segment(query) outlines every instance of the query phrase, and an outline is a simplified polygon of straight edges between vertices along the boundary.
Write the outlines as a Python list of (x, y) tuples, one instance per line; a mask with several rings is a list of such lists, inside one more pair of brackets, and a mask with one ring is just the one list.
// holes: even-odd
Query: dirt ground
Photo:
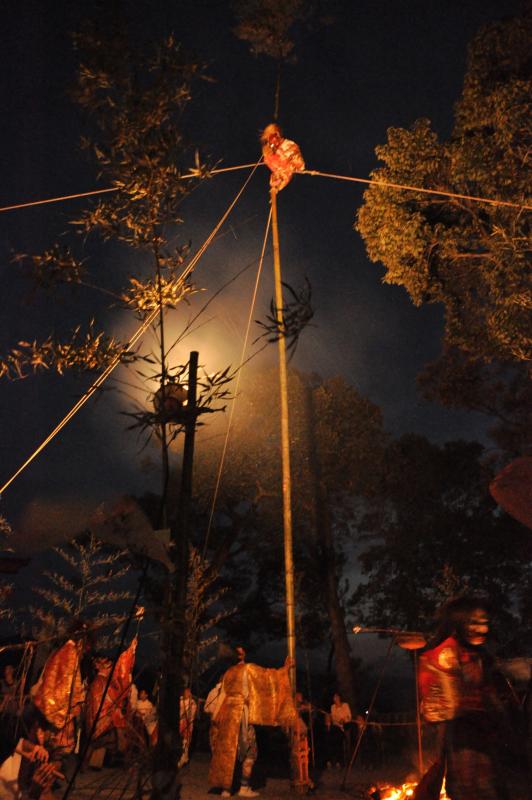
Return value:
[[(341, 800), (362, 798), (367, 797), (367, 789), (374, 783), (390, 782), (400, 784), (407, 778), (403, 768), (397, 767), (381, 768), (378, 773), (354, 769), (347, 782), (345, 791), (340, 787), (344, 774), (343, 770), (337, 768), (329, 769), (316, 776), (317, 787), (313, 794), (321, 800)], [(105, 768), (98, 772), (90, 770), (79, 776), (72, 796), (74, 800), (129, 800), (134, 797), (134, 778), (121, 769), (113, 768)], [(209, 754), (198, 752), (181, 772), (182, 780), (181, 800), (214, 800), (219, 795), (213, 792), (209, 794), (207, 778), (209, 763)], [(257, 775), (254, 787), (265, 800), (293, 800), (298, 794), (291, 788), (288, 778), (271, 777), (266, 774)]]
[[(407, 780), (415, 780), (406, 764), (399, 762), (382, 766), (376, 771), (365, 769), (356, 765), (347, 778), (345, 789), (341, 788), (344, 772), (341, 768), (328, 769), (314, 775), (317, 789), (307, 796), (327, 800), (367, 800), (369, 787), (390, 784), (397, 787)], [(136, 777), (122, 768), (104, 768), (99, 771), (88, 770), (79, 775), (71, 796), (72, 800), (132, 800), (140, 795), (135, 793)], [(210, 759), (207, 753), (195, 753), (189, 764), (181, 771), (182, 787), (180, 800), (215, 800), (220, 794), (212, 789), (210, 793), (207, 779)], [(265, 765), (254, 773), (253, 788), (257, 790), (263, 800), (294, 800), (299, 794), (291, 788), (288, 778), (275, 776), (275, 765)], [(512, 770), (509, 789), (512, 800), (530, 800), (529, 787), (524, 772)], [(145, 786), (144, 800), (149, 797), (149, 786)]]

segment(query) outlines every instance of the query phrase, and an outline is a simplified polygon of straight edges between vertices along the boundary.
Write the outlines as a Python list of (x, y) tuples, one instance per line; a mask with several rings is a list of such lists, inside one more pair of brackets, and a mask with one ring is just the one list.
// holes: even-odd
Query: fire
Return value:
[(405, 800), (413, 795), (416, 784), (408, 782), (410, 783), (405, 783), (400, 787), (382, 786), (379, 791), (381, 800)]
[[(380, 800), (407, 800), (413, 796), (417, 783), (407, 782), (398, 787), (394, 787), (389, 785), (384, 785), (379, 787), (379, 792)], [(450, 799), (445, 790), (445, 782), (441, 791), (439, 800), (450, 800)]]

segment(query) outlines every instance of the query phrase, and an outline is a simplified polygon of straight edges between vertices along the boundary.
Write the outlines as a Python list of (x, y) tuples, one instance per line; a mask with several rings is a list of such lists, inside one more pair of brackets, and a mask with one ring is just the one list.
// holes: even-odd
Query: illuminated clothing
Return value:
[(44, 667), (33, 697), (33, 703), (42, 713), (54, 729), (51, 739), (50, 748), (59, 758), (74, 751), (76, 744), (76, 735), (75, 720), (79, 715), (86, 696), (80, 670), (80, 663), (84, 645), (82, 640), (68, 640), (63, 646), (51, 654)]
[(340, 705), (334, 703), (331, 707), (331, 712), (330, 710), (332, 724), (338, 726), (343, 729), (344, 725), (350, 723), (352, 720), (351, 710), (348, 703), (342, 702)]
[(303, 171), (305, 168), (305, 163), (298, 145), (293, 141), (286, 139), (282, 139), (279, 145), (273, 149), (268, 143), (263, 146), (263, 153), (264, 161), (271, 171), (270, 184), (271, 189), (277, 192), (284, 188), (290, 181), (294, 173)]
[[(468, 647), (453, 637), (449, 637), (436, 647), (420, 656), (419, 679), (422, 713), (428, 722), (438, 723), (443, 727), (441, 762), (431, 768), (434, 774), (445, 772), (447, 793), (452, 800), (502, 800), (506, 798), (497, 764), (496, 750), (497, 746), (496, 735), (499, 725), (497, 712), (499, 704), (492, 679), (488, 654), (480, 647)], [(415, 798), (440, 798), (436, 780), (429, 791), (415, 793)]]
[(248, 777), (256, 757), (256, 743), (253, 724), (293, 727), (296, 715), (287, 669), (265, 669), (254, 664), (240, 663), (228, 669), (223, 678), (222, 687), (225, 696), (217, 714), (214, 726), (211, 725), (211, 739), (212, 757), (209, 775), (209, 786), (230, 790), (237, 756), (243, 762), (243, 779)]
[(189, 750), (193, 732), (194, 720), (196, 716), (197, 708), (197, 704), (191, 696), (187, 697), (183, 696), (180, 699), (180, 734), (182, 745), (182, 755), (180, 761), (180, 765), (187, 763), (189, 755)]
[(126, 727), (129, 710), (129, 699), (136, 646), (136, 638), (127, 649), (120, 654), (114, 669), (112, 678), (108, 686), (107, 685), (112, 666), (112, 662), (107, 659), (101, 661), (98, 666), (98, 671), (88, 690), (86, 714), (86, 725), (87, 733), (91, 732), (94, 726), (91, 739), (96, 740), (112, 729), (122, 729)]

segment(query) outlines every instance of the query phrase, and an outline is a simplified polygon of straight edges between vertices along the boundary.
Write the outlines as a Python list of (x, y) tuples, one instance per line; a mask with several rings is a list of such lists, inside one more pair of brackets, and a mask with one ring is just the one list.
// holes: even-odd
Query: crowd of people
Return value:
[[(64, 643), (51, 652), (33, 686), (22, 666), (17, 670), (13, 664), (5, 665), (0, 683), (0, 798), (38, 798), (42, 800), (61, 797), (73, 774), (81, 769), (100, 769), (104, 763), (134, 763), (142, 753), (156, 746), (158, 725), (155, 699), (144, 686), (137, 687), (133, 679), (137, 639), (133, 640), (114, 662), (105, 656), (92, 651), (88, 626), (79, 625)], [(179, 729), (181, 744), (180, 768), (188, 762), (198, 705), (189, 687), (185, 687), (179, 701)]]
[[(80, 769), (101, 768), (104, 763), (139, 763), (139, 756), (158, 746), (157, 685), (144, 685), (141, 672), (134, 673), (136, 639), (113, 661), (92, 651), (86, 627), (79, 626), (66, 641), (49, 655), (35, 683), (28, 688), (27, 677), (12, 665), (5, 666), (0, 683), (0, 797), (51, 799), (62, 795), (73, 774)], [(247, 661), (244, 647), (235, 648), (234, 661), (204, 698), (193, 695), (190, 685), (184, 687), (179, 703), (179, 730), (182, 751), (175, 767), (185, 767), (193, 754), (198, 721), (203, 732), (208, 721), (211, 757), (208, 785), (222, 796), (256, 797), (258, 793), (252, 783), (259, 747), (256, 726), (274, 727), (284, 733), (286, 765), (293, 785), (313, 789), (312, 765), (319, 769), (347, 769), (354, 754), (368, 755), (372, 734), (368, 719), (354, 712), (338, 691), (333, 694), (331, 703), (322, 709), (309, 702), (300, 691), (293, 694), (290, 673), (294, 663), (288, 657), (282, 667), (272, 670)], [(419, 682), (422, 712), (426, 726), (437, 731), (435, 756), (417, 788), (414, 800), (438, 800), (444, 779), (448, 796), (454, 800), (508, 800), (501, 760), (505, 707), (511, 694), (501, 681), (495, 662), (485, 647), (489, 626), (488, 608), (477, 599), (463, 598), (446, 605), (436, 636), (420, 657)]]
[[(50, 654), (36, 683), (24, 693), (20, 685), (27, 679), (10, 664), (5, 666), (0, 684), (0, 712), (2, 720), (2, 747), (0, 755), (0, 798), (28, 797), (44, 799), (62, 795), (74, 771), (81, 769), (100, 769), (105, 764), (125, 763), (156, 747), (158, 737), (157, 686), (142, 685), (142, 675), (134, 676), (136, 638), (114, 663), (103, 655), (90, 652), (86, 630), (73, 632), (67, 641)], [(281, 728), (286, 736), (287, 766), (291, 765), (291, 780), (313, 786), (308, 771), (309, 749), (314, 729), (321, 731), (319, 739), (325, 765), (344, 766), (348, 755), (351, 727), (354, 723), (349, 706), (336, 694), (329, 710), (322, 711), (312, 706), (299, 692), (293, 697), (289, 675), (290, 659), (279, 669), (269, 669), (247, 662), (244, 648), (238, 647), (235, 652), (235, 664), (227, 670), (205, 698), (194, 697), (190, 687), (185, 687), (179, 701), (179, 730), (182, 748), (177, 768), (185, 767), (191, 757), (196, 719), (208, 720), (211, 755), (209, 783), (227, 798), (234, 789), (242, 797), (254, 797), (258, 793), (251, 787), (251, 778), (258, 751), (255, 725), (271, 725)]]

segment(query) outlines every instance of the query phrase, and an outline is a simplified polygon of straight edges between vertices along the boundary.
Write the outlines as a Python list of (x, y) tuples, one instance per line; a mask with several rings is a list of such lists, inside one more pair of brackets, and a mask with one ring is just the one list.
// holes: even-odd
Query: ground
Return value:
[[(335, 768), (324, 771), (318, 777), (318, 785), (315, 795), (322, 800), (346, 800), (346, 797), (355, 798), (367, 797), (367, 789), (375, 781), (383, 782), (387, 781), (399, 784), (406, 779), (405, 768), (398, 765), (380, 769), (379, 773), (363, 771), (355, 768), (347, 781), (347, 792), (340, 789), (344, 773), (342, 769)], [(73, 796), (74, 800), (128, 800), (134, 797), (134, 778), (129, 778), (123, 769), (105, 768), (98, 772), (89, 771), (82, 774), (77, 781)], [(214, 800), (217, 795), (209, 793), (207, 778), (209, 762), (208, 754), (196, 753), (190, 763), (182, 771), (182, 783), (181, 800)], [(266, 800), (293, 800), (297, 795), (291, 788), (288, 778), (270, 777), (266, 775), (258, 778), (260, 797)]]

